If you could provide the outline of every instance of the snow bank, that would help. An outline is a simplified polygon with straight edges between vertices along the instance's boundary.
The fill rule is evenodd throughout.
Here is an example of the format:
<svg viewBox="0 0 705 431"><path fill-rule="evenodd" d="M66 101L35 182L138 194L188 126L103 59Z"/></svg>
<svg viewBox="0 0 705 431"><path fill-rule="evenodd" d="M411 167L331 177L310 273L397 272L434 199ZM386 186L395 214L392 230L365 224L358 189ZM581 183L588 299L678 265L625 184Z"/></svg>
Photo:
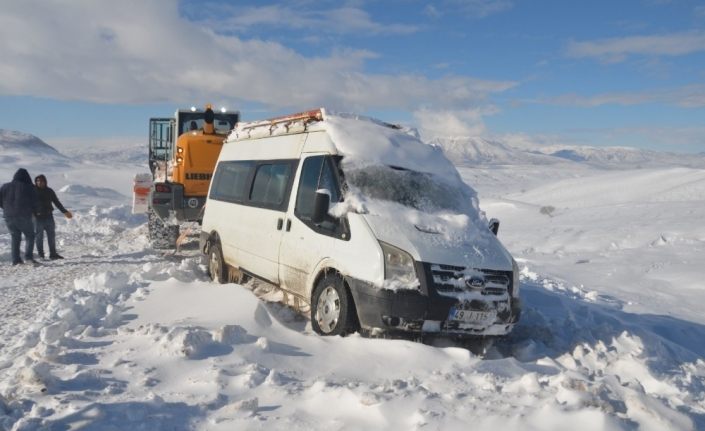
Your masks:
<svg viewBox="0 0 705 431"><path fill-rule="evenodd" d="M655 337L642 317L622 314L605 299L576 288L539 276L525 265L522 276L526 315L509 340L499 342L483 360L456 346L434 347L409 341L365 339L356 335L345 337L319 337L292 320L287 308L262 303L249 290L237 285L217 285L199 280L189 281L184 273L198 270L196 259L185 259L191 263L173 262L149 263L133 274L101 272L79 279L70 295L51 304L49 313L26 343L32 347L1 372L12 377L0 381L0 423L11 429L69 428L80 421L89 427L150 428L228 429L273 428L318 429L334 426L371 429L392 428L465 429L470 422L478 429L633 429L695 429L690 413L705 405L701 395L693 399L705 381L705 362L684 348L692 341ZM9 403L6 399L34 401Z"/></svg>
<svg viewBox="0 0 705 431"><path fill-rule="evenodd" d="M701 169L676 168L666 169L643 169L636 171L606 172L596 173L589 177L574 178L556 181L520 194L506 196L510 199L560 207L581 208L579 207L613 205L642 202L689 201L701 200L705 194L705 171Z"/></svg>
<svg viewBox="0 0 705 431"><path fill-rule="evenodd" d="M63 220L59 217L56 222L61 222L64 226L65 231L70 234L81 234L88 237L93 237L97 241L105 241L104 236L118 234L127 230L137 228L143 225L147 217L143 214L132 214L131 210L131 206L125 204L108 207L101 207L94 205L86 211L74 211L74 217L70 220ZM108 244L106 246L118 246L121 244Z"/></svg>

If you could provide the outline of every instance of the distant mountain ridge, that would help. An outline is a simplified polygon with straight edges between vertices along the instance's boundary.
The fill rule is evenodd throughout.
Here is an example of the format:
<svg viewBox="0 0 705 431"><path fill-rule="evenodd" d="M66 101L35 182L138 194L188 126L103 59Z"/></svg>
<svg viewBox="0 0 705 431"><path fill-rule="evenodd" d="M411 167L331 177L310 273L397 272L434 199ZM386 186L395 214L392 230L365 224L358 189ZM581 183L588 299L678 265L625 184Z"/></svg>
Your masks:
<svg viewBox="0 0 705 431"><path fill-rule="evenodd" d="M544 153L548 153L553 156L559 157L578 162L583 162L607 167L632 166L639 166L644 167L670 165L692 167L705 167L705 156L701 154L680 154L639 149L630 147L602 147L580 146L549 146L540 149Z"/></svg>
<svg viewBox="0 0 705 431"><path fill-rule="evenodd" d="M497 165L528 164L548 164L559 163L562 161L553 157L516 148L504 143L477 137L449 137L445 138L436 138L426 142L429 144L441 148L446 156L455 164L476 165L492 164Z"/></svg>
<svg viewBox="0 0 705 431"><path fill-rule="evenodd" d="M442 149L446 156L456 165L475 166L498 165L549 165L563 163L575 163L608 169L671 166L678 166L705 169L705 152L696 154L680 154L645 150L629 147L603 147L560 145L542 145L523 142L519 144L477 137L457 136L430 139L427 143ZM147 157L147 148L140 144L120 145L115 147L87 148L77 148L69 151L67 156L61 153L38 137L27 133L0 128L0 163L13 164L28 158L38 161L63 164L81 160L91 160L141 164Z"/></svg>
<svg viewBox="0 0 705 431"><path fill-rule="evenodd" d="M30 169L30 173L35 173L37 169L45 170L51 167L67 167L71 165L73 161L39 138L31 134L5 129L0 129L0 162L4 167L14 171L16 169L22 167Z"/></svg>
<svg viewBox="0 0 705 431"><path fill-rule="evenodd" d="M542 165L562 163L579 163L604 168L641 168L663 166L679 166L695 168L705 168L705 154L681 154L653 151L627 147L602 147L559 145L529 145L525 143L520 147L499 141L476 137L445 137L432 139L426 143L441 148L449 159L457 165Z"/></svg>

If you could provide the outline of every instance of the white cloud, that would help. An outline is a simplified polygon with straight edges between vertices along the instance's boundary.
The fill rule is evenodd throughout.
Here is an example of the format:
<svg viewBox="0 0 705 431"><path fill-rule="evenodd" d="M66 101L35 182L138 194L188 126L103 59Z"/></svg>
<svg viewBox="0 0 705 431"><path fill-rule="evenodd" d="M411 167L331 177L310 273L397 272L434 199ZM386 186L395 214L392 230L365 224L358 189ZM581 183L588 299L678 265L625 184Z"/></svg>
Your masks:
<svg viewBox="0 0 705 431"><path fill-rule="evenodd" d="M435 6L431 4L427 4L424 9L424 13L428 16L432 18L439 18L442 16L442 12Z"/></svg>
<svg viewBox="0 0 705 431"><path fill-rule="evenodd" d="M548 99L533 101L536 103L545 103L563 105L589 107L593 107L605 105L622 105L627 106L654 103L664 104L688 108L700 108L705 107L705 85L695 84L676 88L661 89L639 92L625 93L609 93L591 96L583 96L572 94L568 94Z"/></svg>
<svg viewBox="0 0 705 431"><path fill-rule="evenodd" d="M299 6L272 5L257 7L224 7L219 5L218 11L210 10L208 14L210 18L204 22L227 29L245 30L257 27L267 26L279 28L287 28L299 30L308 30L316 34L320 33L369 35L392 34L407 34L417 32L417 27L412 25L393 23L382 23L373 20L367 12L360 8L348 6L330 9L325 9L317 5L310 9Z"/></svg>
<svg viewBox="0 0 705 431"><path fill-rule="evenodd" d="M483 18L490 15L506 11L513 7L513 2L509 0L448 0L447 2L449 6L458 8L463 13L467 15L479 18Z"/></svg>
<svg viewBox="0 0 705 431"><path fill-rule="evenodd" d="M413 112L415 122L423 139L428 140L438 137L472 137L485 135L487 131L483 119L484 116L493 114L497 112L495 108L459 110L440 110L436 109L422 108Z"/></svg>
<svg viewBox="0 0 705 431"><path fill-rule="evenodd" d="M604 39L593 41L576 42L572 40L567 47L567 55L578 58L595 58L604 62L618 62L623 61L630 55L663 56L678 56L690 54L696 52L705 51L705 33L696 31L664 35L636 36Z"/></svg>
<svg viewBox="0 0 705 431"><path fill-rule="evenodd" d="M3 5L0 24L0 95L27 95L68 100L79 100L106 103L174 102L179 104L205 101L232 106L239 101L255 102L271 108L287 108L300 109L324 105L337 109L361 110L387 108L412 110L421 105L452 109L465 109L478 106L491 93L504 91L516 84L512 82L480 80L465 76L452 76L436 79L414 74L389 75L365 73L365 63L375 53L359 50L343 50L316 57L307 57L278 43L259 40L243 40L237 37L219 34L179 16L177 0L115 1L74 0L70 2L57 0L15 0Z"/></svg>

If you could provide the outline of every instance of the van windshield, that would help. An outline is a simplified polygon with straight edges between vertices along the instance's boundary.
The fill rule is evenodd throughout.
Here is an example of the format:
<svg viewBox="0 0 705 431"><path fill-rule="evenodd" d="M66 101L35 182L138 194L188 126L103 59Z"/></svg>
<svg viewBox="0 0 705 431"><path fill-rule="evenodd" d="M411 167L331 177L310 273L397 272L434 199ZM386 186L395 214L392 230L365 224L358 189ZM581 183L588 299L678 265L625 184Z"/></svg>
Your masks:
<svg viewBox="0 0 705 431"><path fill-rule="evenodd" d="M346 168L345 177L348 186L359 190L364 196L374 199L396 202L409 207L425 212L434 212L443 210L463 213L467 212L471 197L466 195L465 190L454 187L431 174L390 166L369 166L362 168Z"/></svg>

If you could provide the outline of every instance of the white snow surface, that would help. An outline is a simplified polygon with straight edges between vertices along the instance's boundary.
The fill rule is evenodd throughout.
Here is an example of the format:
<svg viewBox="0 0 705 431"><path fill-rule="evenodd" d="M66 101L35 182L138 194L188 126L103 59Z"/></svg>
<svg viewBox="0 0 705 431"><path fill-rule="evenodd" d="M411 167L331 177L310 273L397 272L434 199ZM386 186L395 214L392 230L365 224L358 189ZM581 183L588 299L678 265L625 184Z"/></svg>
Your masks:
<svg viewBox="0 0 705 431"><path fill-rule="evenodd" d="M705 166L677 167L650 159L648 169L606 167L577 161L547 164L459 165L461 178L479 192L481 210L501 220L499 237L519 262L524 313L513 333L477 355L464 344L444 339L424 340L319 337L312 332L310 322L285 305L273 301L281 296L268 285L218 285L208 281L192 236L179 253L160 253L147 246L145 217L130 215L130 192L133 175L146 169L116 148L107 148L105 154L121 154L119 160L74 160L59 165L36 154L15 152L14 161L0 164L0 182L9 181L17 168L26 167L32 176L44 172L55 191L70 185L58 198L76 215L72 220L56 217L59 250L67 259L17 267L9 266L9 237L4 225L0 225L0 430L88 429L93 430L371 429L586 430L705 430L705 286L702 278L705 258Z"/></svg>

